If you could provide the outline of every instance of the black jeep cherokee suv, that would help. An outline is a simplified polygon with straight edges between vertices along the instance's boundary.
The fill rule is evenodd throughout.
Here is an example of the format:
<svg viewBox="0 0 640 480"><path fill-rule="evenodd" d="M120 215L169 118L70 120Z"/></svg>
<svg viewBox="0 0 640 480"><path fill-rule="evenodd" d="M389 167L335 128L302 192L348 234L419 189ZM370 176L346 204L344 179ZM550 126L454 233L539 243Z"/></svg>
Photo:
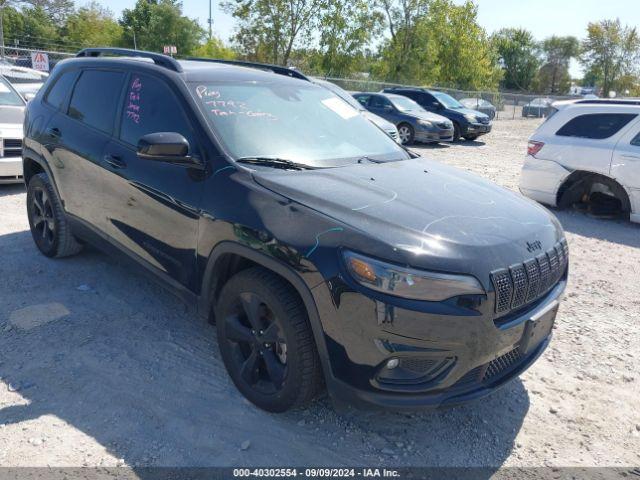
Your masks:
<svg viewBox="0 0 640 480"><path fill-rule="evenodd" d="M467 108L451 96L445 93L417 87L390 87L383 90L386 93L391 93L405 96L413 100L426 110L436 113L451 120L454 126L454 141L458 141L461 136L466 140L474 140L481 136L490 133L492 128L491 120L489 116L481 112Z"/></svg>
<svg viewBox="0 0 640 480"><path fill-rule="evenodd" d="M431 407L456 404L485 395L524 371L547 347L567 275L567 246L559 222L543 208L512 192L464 172L412 155L327 89L257 65L240 66L206 61L179 61L157 54L96 48L59 63L46 84L28 106L25 127L24 169L29 221L35 244L49 258L77 253L85 241L124 254L158 278L217 325L217 339L225 366L238 389L260 408L278 412L311 401L326 385L332 399L341 404L402 408Z"/></svg>

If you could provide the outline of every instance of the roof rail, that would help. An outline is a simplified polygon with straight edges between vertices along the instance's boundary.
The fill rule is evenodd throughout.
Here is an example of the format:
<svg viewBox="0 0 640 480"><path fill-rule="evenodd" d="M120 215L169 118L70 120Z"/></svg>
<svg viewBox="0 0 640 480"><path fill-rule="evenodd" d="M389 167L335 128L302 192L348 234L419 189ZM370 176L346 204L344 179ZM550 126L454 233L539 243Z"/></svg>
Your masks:
<svg viewBox="0 0 640 480"><path fill-rule="evenodd" d="M306 81L310 81L308 77L307 77L296 69L275 65L256 62L208 58L192 57L188 57L184 60L209 62L254 68L270 71L274 73Z"/></svg>
<svg viewBox="0 0 640 480"><path fill-rule="evenodd" d="M171 57L165 55L152 52L120 48L100 47L102 48L86 48L77 53L76 57L98 57L107 54L119 56L138 57L151 59L155 64L177 72L182 72L183 70L178 61Z"/></svg>
<svg viewBox="0 0 640 480"><path fill-rule="evenodd" d="M591 99L579 100L574 103L581 104L596 104L619 105L640 105L640 99L634 99Z"/></svg>

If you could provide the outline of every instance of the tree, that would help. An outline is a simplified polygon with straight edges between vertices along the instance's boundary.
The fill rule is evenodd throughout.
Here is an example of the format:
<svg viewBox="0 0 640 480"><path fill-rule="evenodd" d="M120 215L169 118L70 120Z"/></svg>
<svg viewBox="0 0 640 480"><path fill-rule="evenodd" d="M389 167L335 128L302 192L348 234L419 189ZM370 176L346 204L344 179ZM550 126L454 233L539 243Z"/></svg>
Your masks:
<svg viewBox="0 0 640 480"><path fill-rule="evenodd" d="M580 44L577 38L570 36L563 37L553 36L542 42L541 48L545 58L543 66L539 70L536 82L537 89L540 93L551 94L564 94L569 91L571 84L571 79L569 73L569 67L571 59L578 56L580 49Z"/></svg>
<svg viewBox="0 0 640 480"><path fill-rule="evenodd" d="M308 43L312 40L314 29L318 24L319 15L327 0L230 0L223 4L224 10L232 15L239 23L234 39L243 55L251 59L283 65L288 65L294 47L304 42Z"/></svg>
<svg viewBox="0 0 640 480"><path fill-rule="evenodd" d="M373 10L368 0L333 0L322 10L319 29L320 33L319 44L319 69L327 76L347 76L359 70L363 70L368 46L374 36L380 32L382 20L381 13Z"/></svg>
<svg viewBox="0 0 640 480"><path fill-rule="evenodd" d="M124 44L131 47L135 46L139 49L155 51L162 51L164 45L176 45L179 54L191 54L198 46L205 33L197 21L182 15L182 4L176 0L138 0L133 9L124 9L120 23L123 30L123 40Z"/></svg>
<svg viewBox="0 0 640 480"><path fill-rule="evenodd" d="M66 43L73 49L81 47L96 46L113 46L118 45L121 40L122 34L122 28L113 17L112 12L94 1L85 6L80 8L68 17L62 29L62 39Z"/></svg>
<svg viewBox="0 0 640 480"><path fill-rule="evenodd" d="M597 79L605 95L610 91L620 87L620 80L624 77L636 77L638 73L638 64L640 60L640 37L636 28L621 25L620 19L606 20L596 23L589 23L587 30L587 36L582 45L583 53L581 57L582 63L589 74Z"/></svg>
<svg viewBox="0 0 640 480"><path fill-rule="evenodd" d="M389 35L389 40L383 43L380 52L380 60L374 70L377 75L389 81L407 81L417 78L425 78L424 66L431 54L430 45L425 42L424 35L418 35L420 21L426 17L429 11L431 0L377 0L376 6L384 15Z"/></svg>
<svg viewBox="0 0 640 480"><path fill-rule="evenodd" d="M46 14L48 16L58 22L64 21L73 11L74 7L74 0L18 0L18 2L34 8L41 8Z"/></svg>
<svg viewBox="0 0 640 480"><path fill-rule="evenodd" d="M222 40L214 36L205 43L197 47L194 52L194 55L199 57L223 59L235 59L237 55L235 51L224 44Z"/></svg>
<svg viewBox="0 0 640 480"><path fill-rule="evenodd" d="M465 88L495 88L501 75L497 62L497 57L484 31L477 22L477 8L470 0L459 5L450 0L439 0L417 1L403 0L396 4L383 0L383 9L387 14L387 23L391 38L382 45L379 62L373 72L389 81L394 81Z"/></svg>
<svg viewBox="0 0 640 480"><path fill-rule="evenodd" d="M503 86L508 89L512 89L524 91L529 91L531 88L540 64L538 46L531 33L525 29L515 28L505 28L500 30L492 37L492 41L497 51L504 73Z"/></svg>
<svg viewBox="0 0 640 480"><path fill-rule="evenodd" d="M497 56L490 43L484 30L477 22L477 7L471 0L459 5L455 4L450 0L433 0L429 15L420 22L429 39L435 53L432 66L427 64L427 68L434 68L436 75L435 81L436 85L467 89L492 89L497 87L501 74L497 60Z"/></svg>

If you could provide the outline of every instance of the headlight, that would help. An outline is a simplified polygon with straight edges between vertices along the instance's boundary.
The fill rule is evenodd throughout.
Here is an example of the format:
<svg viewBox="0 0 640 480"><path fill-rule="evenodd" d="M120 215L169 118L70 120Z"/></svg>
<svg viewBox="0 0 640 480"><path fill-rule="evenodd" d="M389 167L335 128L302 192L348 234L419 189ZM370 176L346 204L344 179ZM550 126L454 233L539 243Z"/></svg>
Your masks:
<svg viewBox="0 0 640 480"><path fill-rule="evenodd" d="M473 115L469 114L465 114L464 116L468 121L472 123L476 123L477 122L477 118Z"/></svg>
<svg viewBox="0 0 640 480"><path fill-rule="evenodd" d="M430 121L424 120L419 120L416 122L422 126L429 128L433 127L433 125Z"/></svg>
<svg viewBox="0 0 640 480"><path fill-rule="evenodd" d="M416 270L402 267L375 260L346 250L343 255L348 270L352 277L360 284L373 290L392 295L409 299L432 301L441 301L461 295L485 294L484 290L477 279L471 276L448 274Z"/></svg>

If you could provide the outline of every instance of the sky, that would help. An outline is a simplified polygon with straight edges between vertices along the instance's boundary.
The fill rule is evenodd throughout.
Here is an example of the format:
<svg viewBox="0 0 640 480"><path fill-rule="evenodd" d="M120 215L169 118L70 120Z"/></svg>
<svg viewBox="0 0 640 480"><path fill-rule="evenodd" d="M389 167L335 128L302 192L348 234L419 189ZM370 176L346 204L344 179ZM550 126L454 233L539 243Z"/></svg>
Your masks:
<svg viewBox="0 0 640 480"><path fill-rule="evenodd" d="M640 27L640 5L638 0L476 0L478 7L478 21L489 34L504 27L521 27L529 29L537 39L541 40L552 35L572 35L580 38L584 37L587 23L600 20L619 18L628 25ZM212 0L214 27L214 34L227 41L234 31L234 19L222 11L217 0ZM207 28L207 19L209 15L209 0L183 0L183 10L187 16L197 19L203 27ZM135 0L99 0L99 2L111 9L118 17L124 8L132 8L135 4ZM571 67L571 75L578 78L581 74L579 65L575 61ZM76 3L83 4L83 0L77 0ZM454 0L459 4L464 0Z"/></svg>

